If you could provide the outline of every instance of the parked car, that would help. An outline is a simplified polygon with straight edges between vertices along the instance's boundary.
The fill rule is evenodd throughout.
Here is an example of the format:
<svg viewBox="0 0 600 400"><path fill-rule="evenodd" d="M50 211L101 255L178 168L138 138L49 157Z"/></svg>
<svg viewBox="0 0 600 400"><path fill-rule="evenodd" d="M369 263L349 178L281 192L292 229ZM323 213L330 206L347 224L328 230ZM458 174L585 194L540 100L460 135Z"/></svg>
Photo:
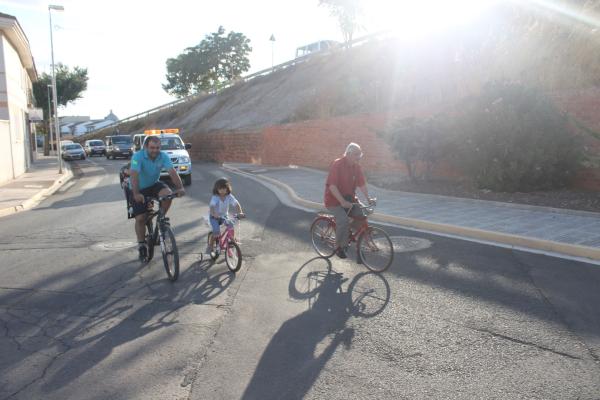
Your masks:
<svg viewBox="0 0 600 400"><path fill-rule="evenodd" d="M92 139L94 140L89 140L85 141L84 145L84 149L86 153L88 156L92 156L97 154L101 156L106 154L106 147L103 141L98 139Z"/></svg>
<svg viewBox="0 0 600 400"><path fill-rule="evenodd" d="M66 144L63 146L62 157L65 160L72 160L79 159L84 160L86 157L85 151L81 145L77 143L73 143L69 144Z"/></svg>
<svg viewBox="0 0 600 400"><path fill-rule="evenodd" d="M105 138L106 146L106 150L105 154L107 159L115 159L118 157L126 158L130 158L133 153L133 144L131 136L127 135L115 135L113 136L108 136Z"/></svg>

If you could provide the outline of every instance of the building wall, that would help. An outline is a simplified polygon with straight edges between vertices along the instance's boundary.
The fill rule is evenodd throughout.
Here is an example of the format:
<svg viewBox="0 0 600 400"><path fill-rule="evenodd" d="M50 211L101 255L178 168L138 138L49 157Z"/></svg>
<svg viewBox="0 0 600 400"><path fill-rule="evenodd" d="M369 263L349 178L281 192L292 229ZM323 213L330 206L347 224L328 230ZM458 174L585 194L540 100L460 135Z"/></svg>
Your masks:
<svg viewBox="0 0 600 400"><path fill-rule="evenodd" d="M361 145L365 154L361 163L367 172L386 172L406 175L407 171L404 163L396 159L387 144L376 132L384 130L388 123L388 116L380 114L364 114L291 123L244 131L219 131L206 134L191 135L189 141L193 146L190 152L193 159L217 162L239 162L269 165L288 165L292 164L322 169L327 169L332 160L341 156L349 142L355 142ZM573 188L587 190L600 190L600 168L581 169L573 184ZM441 164L432 172L436 178L455 179L462 177L459 172L450 166ZM584 117L576 96L572 99L565 99L565 104L561 104L563 110L568 111L570 106L578 109L580 118ZM585 121L588 126L600 127L600 113L587 113ZM593 101L588 98L586 104ZM597 153L600 154L600 146Z"/></svg>
<svg viewBox="0 0 600 400"><path fill-rule="evenodd" d="M17 177L25 172L31 163L29 142L27 126L27 94L32 86L31 81L20 59L16 50L4 35L0 34L0 183L4 182Z"/></svg>
<svg viewBox="0 0 600 400"><path fill-rule="evenodd" d="M264 148L263 135L260 130L252 130L250 131L222 132L221 131L207 134L197 135L193 135L189 138L183 137L184 142L192 144L190 155L193 159L220 162L228 161L235 162L261 163Z"/></svg>
<svg viewBox="0 0 600 400"><path fill-rule="evenodd" d="M360 115L308 121L271 126L260 129L245 131L226 132L192 135L189 140L192 145L191 156L195 159L219 162L247 162L268 165L286 165L293 164L322 169L326 169L333 160L341 156L349 142L354 141L361 145L365 154L362 164L369 171L387 171L394 170L405 174L406 168L402 162L395 159L386 143L376 133L385 127L387 120L385 115Z"/></svg>

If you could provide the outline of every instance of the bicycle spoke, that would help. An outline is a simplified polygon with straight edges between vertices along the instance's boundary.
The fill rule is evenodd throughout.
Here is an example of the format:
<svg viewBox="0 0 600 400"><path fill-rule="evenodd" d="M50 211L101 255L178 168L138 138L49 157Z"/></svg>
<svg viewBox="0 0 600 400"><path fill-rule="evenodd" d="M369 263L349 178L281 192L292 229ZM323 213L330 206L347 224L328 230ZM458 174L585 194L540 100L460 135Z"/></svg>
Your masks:
<svg viewBox="0 0 600 400"><path fill-rule="evenodd" d="M170 280L173 281L177 280L179 273L179 257L174 235L170 227L166 226L168 227L163 227L164 231L162 233L161 248L163 255L163 261L165 269Z"/></svg>
<svg viewBox="0 0 600 400"><path fill-rule="evenodd" d="M387 269L392 263L394 254L391 240L385 231L378 228L370 227L361 237L359 243L359 252L362 260L366 267L376 272L381 272Z"/></svg>
<svg viewBox="0 0 600 400"><path fill-rule="evenodd" d="M319 217L313 223L311 227L312 244L316 252L323 257L329 257L334 254L335 246L335 230L332 222L329 218Z"/></svg>

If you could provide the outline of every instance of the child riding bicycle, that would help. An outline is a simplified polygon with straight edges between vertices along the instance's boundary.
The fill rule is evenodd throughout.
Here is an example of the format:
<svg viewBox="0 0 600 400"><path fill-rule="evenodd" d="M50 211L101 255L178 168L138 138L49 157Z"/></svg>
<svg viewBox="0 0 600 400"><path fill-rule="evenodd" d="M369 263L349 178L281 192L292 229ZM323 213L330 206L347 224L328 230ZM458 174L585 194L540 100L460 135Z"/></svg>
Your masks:
<svg viewBox="0 0 600 400"><path fill-rule="evenodd" d="M231 224L231 220L229 218L229 206L236 206L238 217L243 217L244 216L242 208L239 202L232 193L232 186L227 178L220 178L215 183L213 188L212 195L209 205L209 219L213 234L207 248L207 253L211 252L220 233L220 226L224 224Z"/></svg>

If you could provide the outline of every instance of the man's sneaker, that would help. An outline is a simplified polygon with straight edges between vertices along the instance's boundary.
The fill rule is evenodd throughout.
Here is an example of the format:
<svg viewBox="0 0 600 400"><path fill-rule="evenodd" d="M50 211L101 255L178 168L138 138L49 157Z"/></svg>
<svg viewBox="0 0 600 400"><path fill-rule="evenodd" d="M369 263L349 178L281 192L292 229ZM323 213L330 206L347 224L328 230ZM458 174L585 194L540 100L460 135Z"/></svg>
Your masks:
<svg viewBox="0 0 600 400"><path fill-rule="evenodd" d="M140 244L138 245L139 259L140 261L145 262L147 258L147 249L145 244Z"/></svg>
<svg viewBox="0 0 600 400"><path fill-rule="evenodd" d="M336 250L336 254L339 258L343 259L346 259L347 257L346 253L344 248L338 248L337 252Z"/></svg>

